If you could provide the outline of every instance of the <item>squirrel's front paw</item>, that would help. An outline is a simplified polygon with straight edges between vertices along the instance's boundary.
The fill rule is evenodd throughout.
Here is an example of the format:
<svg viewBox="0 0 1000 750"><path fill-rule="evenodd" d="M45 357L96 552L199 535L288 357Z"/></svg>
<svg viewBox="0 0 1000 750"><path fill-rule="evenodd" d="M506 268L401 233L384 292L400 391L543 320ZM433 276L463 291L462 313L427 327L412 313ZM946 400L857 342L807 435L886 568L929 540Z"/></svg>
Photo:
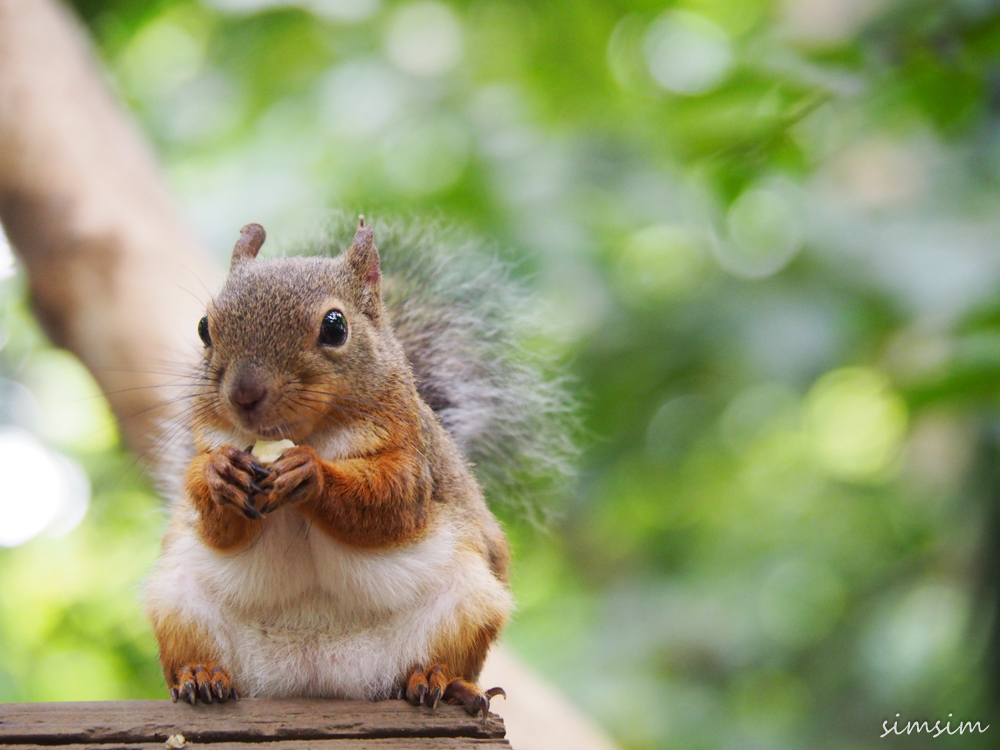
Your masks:
<svg viewBox="0 0 1000 750"><path fill-rule="evenodd" d="M218 505L233 505L248 518L256 520L263 519L263 515L252 503L254 495L264 494L265 490L257 483L268 478L268 471L249 453L240 450L232 446L226 446L212 453L206 467L206 482L212 498Z"/></svg>
<svg viewBox="0 0 1000 750"><path fill-rule="evenodd" d="M269 466L269 474L260 484L267 496L259 510L264 513L271 512L284 505L311 499L322 491L323 477L319 458L314 449L307 446L296 446L283 452L280 458Z"/></svg>

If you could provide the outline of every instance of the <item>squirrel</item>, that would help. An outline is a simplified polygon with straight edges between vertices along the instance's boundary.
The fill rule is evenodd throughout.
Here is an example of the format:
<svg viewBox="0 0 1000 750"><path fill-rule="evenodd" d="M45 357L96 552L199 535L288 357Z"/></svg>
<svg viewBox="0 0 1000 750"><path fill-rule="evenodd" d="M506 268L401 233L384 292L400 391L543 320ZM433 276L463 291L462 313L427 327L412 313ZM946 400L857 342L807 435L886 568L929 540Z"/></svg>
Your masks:
<svg viewBox="0 0 1000 750"><path fill-rule="evenodd" d="M339 255L256 258L266 236L260 224L245 225L233 250L230 273L196 328L205 351L180 429L186 446L167 488L174 500L159 559L145 586L146 611L158 641L161 666L172 700L211 703L244 696L276 697L300 696L379 700L398 698L433 707L443 700L485 717L499 688L482 691L476 684L482 664L511 613L508 542L472 471L473 460L485 484L528 495L540 487L523 476L564 476L572 448L565 428L569 402L562 387L522 355L513 332L519 300L503 273L490 268L469 274L460 256L437 253L436 240L418 232L396 236L398 273L384 277L373 229L362 217L349 247ZM293 443L266 467L250 450L257 440Z"/></svg>

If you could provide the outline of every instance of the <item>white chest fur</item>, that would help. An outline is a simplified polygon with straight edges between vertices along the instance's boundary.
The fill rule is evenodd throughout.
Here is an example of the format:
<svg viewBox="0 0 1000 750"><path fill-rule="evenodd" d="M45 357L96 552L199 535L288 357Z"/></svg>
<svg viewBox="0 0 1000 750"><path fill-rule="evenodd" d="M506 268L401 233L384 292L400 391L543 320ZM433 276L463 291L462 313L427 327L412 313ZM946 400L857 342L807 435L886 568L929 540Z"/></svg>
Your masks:
<svg viewBox="0 0 1000 750"><path fill-rule="evenodd" d="M352 698L385 698L409 666L430 660L432 644L459 628L464 619L480 620L485 610L507 611L510 595L488 570L486 560L456 545L456 529L445 524L412 545L389 550L361 550L340 544L312 526L291 508L271 514L261 535L245 551L221 554L202 545L192 529L171 542L145 588L149 608L195 620L211 634L223 662L246 694L257 696L307 695Z"/></svg>

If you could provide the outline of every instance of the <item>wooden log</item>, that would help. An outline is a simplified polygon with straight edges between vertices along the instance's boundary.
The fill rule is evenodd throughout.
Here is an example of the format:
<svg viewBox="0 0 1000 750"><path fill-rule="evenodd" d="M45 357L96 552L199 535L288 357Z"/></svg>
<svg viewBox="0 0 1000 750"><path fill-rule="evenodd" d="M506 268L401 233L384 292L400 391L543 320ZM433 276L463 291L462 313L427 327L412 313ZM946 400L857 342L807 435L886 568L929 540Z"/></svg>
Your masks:
<svg viewBox="0 0 1000 750"><path fill-rule="evenodd" d="M0 704L0 746L65 746L115 743L115 747L160 746L172 735L181 734L189 744L217 743L232 748L250 743L281 742L280 750L298 750L305 747L320 747L319 742L354 742L336 747L366 748L507 746L503 721L491 713L485 723L454 706L414 707L402 700L378 702L307 699L265 700L246 699L219 704L174 704L169 701L80 702L24 704ZM415 740L434 740L429 745Z"/></svg>
<svg viewBox="0 0 1000 750"><path fill-rule="evenodd" d="M342 739L268 742L263 748L259 743L247 742L218 742L206 744L190 744L185 746L185 750L203 750L208 747L217 750L488 750L492 748L510 748L508 741L501 739L446 738L387 738L383 739ZM61 750L92 750L96 748L108 750L165 750L164 743L114 743L105 745L81 744L52 746L48 745L6 745L0 744L0 748L16 750L52 750L53 746Z"/></svg>

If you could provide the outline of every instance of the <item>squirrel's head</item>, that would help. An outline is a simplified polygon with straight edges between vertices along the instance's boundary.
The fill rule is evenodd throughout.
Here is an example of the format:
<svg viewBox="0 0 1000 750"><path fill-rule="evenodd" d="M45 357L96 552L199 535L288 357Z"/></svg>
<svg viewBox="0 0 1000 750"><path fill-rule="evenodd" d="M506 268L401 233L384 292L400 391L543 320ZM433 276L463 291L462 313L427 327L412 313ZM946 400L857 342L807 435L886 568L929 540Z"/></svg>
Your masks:
<svg viewBox="0 0 1000 750"><path fill-rule="evenodd" d="M363 217L350 247L337 257L255 258L266 237L262 226L253 223L244 227L233 251L231 271L219 295L210 304L197 329L204 346L203 386L196 397L195 412L197 422L238 430L256 439L290 439L298 443L314 432L361 419L377 419L390 391L410 379L407 361L388 324L382 300L380 264L371 226L366 226Z"/></svg>

